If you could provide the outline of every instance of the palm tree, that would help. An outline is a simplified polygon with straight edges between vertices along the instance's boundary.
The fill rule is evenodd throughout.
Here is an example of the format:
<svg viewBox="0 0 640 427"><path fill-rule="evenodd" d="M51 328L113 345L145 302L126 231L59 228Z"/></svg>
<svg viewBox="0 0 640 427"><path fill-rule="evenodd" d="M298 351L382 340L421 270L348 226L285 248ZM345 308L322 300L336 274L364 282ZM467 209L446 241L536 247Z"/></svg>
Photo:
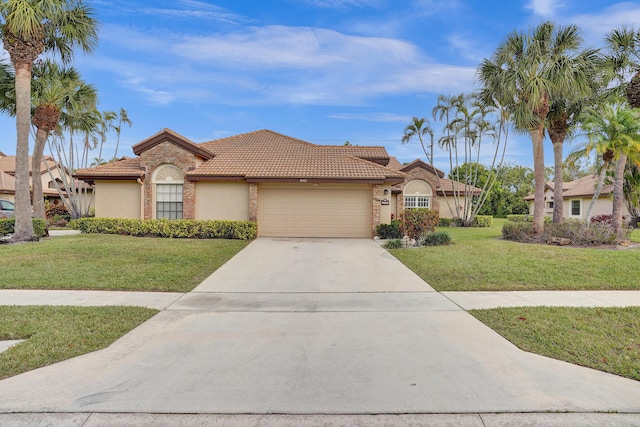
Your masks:
<svg viewBox="0 0 640 427"><path fill-rule="evenodd" d="M118 126L111 126L116 131L117 137L116 145L113 158L114 162L117 158L117 154L119 146L122 127L123 124L128 124L129 128L134 123L129 119L127 111L121 107L116 117L118 118Z"/></svg>
<svg viewBox="0 0 640 427"><path fill-rule="evenodd" d="M603 162L594 195L587 209L585 219L589 222L592 209L600 194L610 163L616 159L618 164L622 158L625 163L629 155L636 157L640 150L640 115L638 111L626 109L618 105L613 106L609 105L597 109L591 108L585 111L582 121L589 140L584 146L570 154L569 158L574 158L587 155L594 151L602 157ZM618 210L621 216L623 198L622 191L622 181L624 174L624 168L621 172L616 166L614 173L614 203L612 216L617 213L616 208L616 203L620 203ZM616 195L618 185L620 194ZM615 230L620 231L621 227Z"/></svg>
<svg viewBox="0 0 640 427"><path fill-rule="evenodd" d="M36 129L36 135L32 158L33 188L33 207L34 217L45 218L45 212L43 196L42 181L35 178L35 172L40 171L44 147L49 136L56 128L60 121L61 114L64 110L75 109L81 109L90 110L94 109L97 101L97 93L95 87L84 83L76 69L72 67L63 67L50 60L37 63L33 70L32 101L34 106L32 122Z"/></svg>
<svg viewBox="0 0 640 427"><path fill-rule="evenodd" d="M545 176L543 143L545 123L552 103L577 90L575 86L589 85L585 80L575 80L575 69L573 65L582 52L577 52L582 42L579 29L575 25L557 26L551 22L544 22L528 34L512 33L499 46L490 59L484 59L478 70L478 76L482 84L481 99L507 107L510 113L516 129L530 134L532 142L535 180L535 193L533 226L536 233L542 232L544 225L544 198ZM579 92L587 91L586 87L580 87Z"/></svg>
<svg viewBox="0 0 640 427"><path fill-rule="evenodd" d="M428 119L424 118L413 117L411 123L405 127L402 139L403 144L408 142L415 137L417 137L427 157L429 157L429 162L431 162L433 158L433 132L430 126ZM430 136L429 151L427 151L423 137Z"/></svg>
<svg viewBox="0 0 640 427"><path fill-rule="evenodd" d="M78 47L89 53L97 44L97 23L92 17L92 11L79 0L5 0L0 3L0 34L5 48L8 52L15 71L16 129L17 133L16 154L16 216L14 241L27 241L35 238L32 228L29 183L29 134L31 118L31 74L34 61L44 52L51 51L59 54L64 63L69 61L73 55L74 48Z"/></svg>

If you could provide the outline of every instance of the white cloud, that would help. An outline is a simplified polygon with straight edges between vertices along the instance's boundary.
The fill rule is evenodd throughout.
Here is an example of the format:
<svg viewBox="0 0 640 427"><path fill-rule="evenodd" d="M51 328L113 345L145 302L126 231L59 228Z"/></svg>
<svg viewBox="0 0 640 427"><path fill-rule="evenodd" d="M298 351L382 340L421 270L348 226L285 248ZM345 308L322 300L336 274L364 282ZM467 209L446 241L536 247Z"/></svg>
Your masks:
<svg viewBox="0 0 640 427"><path fill-rule="evenodd" d="M584 31L585 39L591 44L595 46L599 46L603 44L604 36L615 28L629 27L630 28L635 25L635 29L640 29L638 25L640 22L640 4L633 2L621 2L606 8L600 13L571 15L567 16L563 19L563 23L574 23L580 26Z"/></svg>
<svg viewBox="0 0 640 427"><path fill-rule="evenodd" d="M338 9L361 8L361 9L368 8L378 8L382 6L385 2L385 0L300 0L304 3L312 7L328 9Z"/></svg>
<svg viewBox="0 0 640 427"><path fill-rule="evenodd" d="M152 103L189 102L212 102L233 105L280 105L288 103L310 105L362 105L379 96L429 92L440 93L468 91L472 89L475 68L433 63L412 43L391 38L354 36L327 29L277 26L247 27L241 32L203 35L198 37L173 34L139 34L135 29L112 26L107 31L119 37L109 37L109 43L115 44L113 52L129 49L139 53L137 62L114 65L104 58L98 59L94 66L114 70L135 90L148 97Z"/></svg>
<svg viewBox="0 0 640 427"><path fill-rule="evenodd" d="M530 1L526 8L532 10L534 14L545 18L550 17L554 17L556 9L559 5L557 0L530 0Z"/></svg>

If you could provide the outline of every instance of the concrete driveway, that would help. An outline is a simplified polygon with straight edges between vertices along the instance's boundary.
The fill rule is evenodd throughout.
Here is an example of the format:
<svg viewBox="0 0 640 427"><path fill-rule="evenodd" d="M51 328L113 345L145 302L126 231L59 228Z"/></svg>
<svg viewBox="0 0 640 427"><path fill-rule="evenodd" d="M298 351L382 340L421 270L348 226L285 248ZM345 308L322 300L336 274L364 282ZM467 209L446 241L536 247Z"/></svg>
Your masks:
<svg viewBox="0 0 640 427"><path fill-rule="evenodd" d="M0 381L0 412L283 414L391 414L531 412L555 411L640 413L640 383L570 364L522 352L433 289L372 241L353 239L257 239L190 293L107 349Z"/></svg>

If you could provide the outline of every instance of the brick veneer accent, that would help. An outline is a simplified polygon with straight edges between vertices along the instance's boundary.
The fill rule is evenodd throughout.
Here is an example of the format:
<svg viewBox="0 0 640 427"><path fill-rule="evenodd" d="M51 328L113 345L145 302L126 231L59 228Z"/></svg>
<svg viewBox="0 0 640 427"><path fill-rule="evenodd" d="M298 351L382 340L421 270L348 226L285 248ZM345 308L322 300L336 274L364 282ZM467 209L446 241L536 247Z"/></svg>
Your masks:
<svg viewBox="0 0 640 427"><path fill-rule="evenodd" d="M422 180L428 183L432 189L431 210L434 211L439 212L440 208L438 191L439 186L438 179L434 174L418 166L416 167L404 172L408 175L405 180L400 186L403 191L408 183L414 180ZM404 197L403 192L397 195L396 204L396 212L399 214L404 211Z"/></svg>
<svg viewBox="0 0 640 427"><path fill-rule="evenodd" d="M249 221L257 222L258 208L258 183L249 183Z"/></svg>
<svg viewBox="0 0 640 427"><path fill-rule="evenodd" d="M154 209L153 204L153 190L152 175L157 167L164 164L171 164L177 167L182 171L183 175L191 169L196 167L196 156L171 142L165 141L148 149L140 154L140 165L145 169L144 194L144 219L153 219L153 213ZM183 219L195 219L195 182L189 181L185 179L183 186Z"/></svg>
<svg viewBox="0 0 640 427"><path fill-rule="evenodd" d="M372 236L375 235L377 226L381 223L381 202L383 194L383 185L374 184L372 187L372 232Z"/></svg>

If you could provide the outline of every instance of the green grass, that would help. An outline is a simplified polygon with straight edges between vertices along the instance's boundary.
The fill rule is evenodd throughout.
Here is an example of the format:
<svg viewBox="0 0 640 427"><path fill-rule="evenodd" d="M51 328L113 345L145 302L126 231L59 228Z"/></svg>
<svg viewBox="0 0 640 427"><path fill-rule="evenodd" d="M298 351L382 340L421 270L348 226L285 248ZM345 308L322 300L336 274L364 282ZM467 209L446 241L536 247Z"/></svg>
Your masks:
<svg viewBox="0 0 640 427"><path fill-rule="evenodd" d="M0 306L0 340L12 340L25 339L25 341L0 354L0 379L4 378L104 348L157 313L157 310L138 307L100 307Z"/></svg>
<svg viewBox="0 0 640 427"><path fill-rule="evenodd" d="M440 291L490 291L527 290L619 290L640 289L640 249L617 250L565 247L518 243L501 239L501 228L506 220L494 219L494 225L490 228L438 228L452 236L453 245L410 249L397 249L389 251L433 287ZM632 239L640 242L640 231L635 229Z"/></svg>
<svg viewBox="0 0 640 427"><path fill-rule="evenodd" d="M212 239L206 240L145 238L124 236L91 234L54 237L36 243L7 245L0 245L0 257L3 265L0 289L67 289L134 291L159 291L188 292L248 244L246 241Z"/></svg>
<svg viewBox="0 0 640 427"><path fill-rule="evenodd" d="M637 333L640 329L640 307L614 308L525 307L523 308L503 308L487 310L471 310L471 314L523 350L633 379L640 380L640 337Z"/></svg>

